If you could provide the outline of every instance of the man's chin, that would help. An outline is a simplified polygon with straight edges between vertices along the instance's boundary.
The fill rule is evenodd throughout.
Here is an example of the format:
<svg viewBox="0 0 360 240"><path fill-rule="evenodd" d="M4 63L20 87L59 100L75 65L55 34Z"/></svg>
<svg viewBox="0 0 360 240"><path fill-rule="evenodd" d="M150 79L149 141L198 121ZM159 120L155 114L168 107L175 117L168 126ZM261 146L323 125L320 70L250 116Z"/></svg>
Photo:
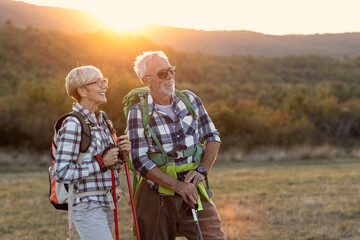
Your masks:
<svg viewBox="0 0 360 240"><path fill-rule="evenodd" d="M171 95L169 94L174 94L175 90L175 89L174 85L170 86L167 87L165 86L163 87L164 93Z"/></svg>
<svg viewBox="0 0 360 240"><path fill-rule="evenodd" d="M164 92L168 95L173 95L175 93L175 89L173 89L171 90L166 91Z"/></svg>

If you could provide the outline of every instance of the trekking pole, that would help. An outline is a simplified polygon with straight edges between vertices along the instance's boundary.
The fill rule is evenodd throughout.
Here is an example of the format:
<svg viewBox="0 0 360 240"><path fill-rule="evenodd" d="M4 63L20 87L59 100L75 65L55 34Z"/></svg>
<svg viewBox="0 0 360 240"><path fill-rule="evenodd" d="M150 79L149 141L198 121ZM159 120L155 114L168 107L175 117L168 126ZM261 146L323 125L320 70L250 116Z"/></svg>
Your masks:
<svg viewBox="0 0 360 240"><path fill-rule="evenodd" d="M129 192L131 203L135 227L137 236L137 240L140 240L140 238L138 226L135 209L134 203L131 186L131 183L129 175L128 164L127 159L127 154L123 152L122 151L122 155L124 160L124 165L125 167L127 180Z"/></svg>
<svg viewBox="0 0 360 240"><path fill-rule="evenodd" d="M116 240L120 240L119 239L118 224L117 213L116 193L115 178L114 169L111 169L112 179L112 185L113 197L114 207L115 205L114 214L115 230L116 236Z"/></svg>
<svg viewBox="0 0 360 240"><path fill-rule="evenodd" d="M199 224L197 216L194 205L190 203L189 206L191 210L194 220L195 223L197 228L198 238L199 240L203 240L202 234Z"/></svg>
<svg viewBox="0 0 360 240"><path fill-rule="evenodd" d="M112 191L113 195L114 209L114 216L115 228L116 240L119 240L118 222L117 213L117 198L116 193L115 176L115 168L114 166L111 170L112 180ZM117 144L117 142L116 135L113 135L113 139L115 144ZM114 147L113 145L112 147ZM119 180L120 182L120 179Z"/></svg>
<svg viewBox="0 0 360 240"><path fill-rule="evenodd" d="M128 157L126 153L122 151L123 152L121 152L124 163L126 174L128 186L130 198L132 209L134 222L137 238L137 240L140 240L140 237L138 225L136 215L134 203L132 192L131 183L129 174L128 163ZM118 134L118 129L116 129L116 134ZM116 139L115 137L115 141L116 143Z"/></svg>

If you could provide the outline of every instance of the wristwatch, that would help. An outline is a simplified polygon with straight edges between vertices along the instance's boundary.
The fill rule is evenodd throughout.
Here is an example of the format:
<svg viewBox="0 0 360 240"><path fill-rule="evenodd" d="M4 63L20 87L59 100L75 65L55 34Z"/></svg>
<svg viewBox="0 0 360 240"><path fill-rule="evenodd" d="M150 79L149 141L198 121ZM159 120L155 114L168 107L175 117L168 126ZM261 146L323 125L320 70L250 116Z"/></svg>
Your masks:
<svg viewBox="0 0 360 240"><path fill-rule="evenodd" d="M202 166L198 167L196 171L203 175L205 178L206 180L207 178L207 172L205 168L206 167L200 167Z"/></svg>

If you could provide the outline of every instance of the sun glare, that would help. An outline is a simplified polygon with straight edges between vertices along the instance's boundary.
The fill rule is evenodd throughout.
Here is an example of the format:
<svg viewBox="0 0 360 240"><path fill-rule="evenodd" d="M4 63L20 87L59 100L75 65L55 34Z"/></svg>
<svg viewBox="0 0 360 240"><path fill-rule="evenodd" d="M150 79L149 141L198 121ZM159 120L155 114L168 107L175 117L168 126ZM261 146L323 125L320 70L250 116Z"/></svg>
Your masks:
<svg viewBox="0 0 360 240"><path fill-rule="evenodd" d="M109 15L108 12L100 13L102 12L99 12L95 13L91 13L94 15L108 26L113 29L119 31L130 31L135 30L145 25L145 23L140 21L140 20L135 21L131 20L126 20L126 18L117 16L115 15Z"/></svg>
<svg viewBox="0 0 360 240"><path fill-rule="evenodd" d="M249 30L269 34L289 34L293 33L304 34L359 31L359 16L358 11L360 4L358 0L335 1L323 0L304 0L300 1L278 0L267 1L263 0L227 0L219 1L197 0L177 0L173 1L163 0L134 0L130 1L112 0L93 1L85 0L20 0L38 5L44 5L80 9L92 14L111 28L120 31L129 31L134 30L144 25L151 24L209 30Z"/></svg>
<svg viewBox="0 0 360 240"><path fill-rule="evenodd" d="M119 31L129 31L134 30L143 26L147 24L146 18L143 17L145 12L149 9L150 5L150 1L141 3L141 5L139 1L129 1L107 0L98 1L78 0L64 0L60 1L54 0L25 0L26 2L38 5L61 7L79 9L89 13L96 17L110 28ZM142 7L138 8L140 4Z"/></svg>
<svg viewBox="0 0 360 240"><path fill-rule="evenodd" d="M120 31L130 31L135 30L145 25L147 21L141 18L141 15L136 12L137 7L127 2L125 3L121 1L108 1L108 4L100 8L99 5L87 5L87 11L95 16L111 28Z"/></svg>

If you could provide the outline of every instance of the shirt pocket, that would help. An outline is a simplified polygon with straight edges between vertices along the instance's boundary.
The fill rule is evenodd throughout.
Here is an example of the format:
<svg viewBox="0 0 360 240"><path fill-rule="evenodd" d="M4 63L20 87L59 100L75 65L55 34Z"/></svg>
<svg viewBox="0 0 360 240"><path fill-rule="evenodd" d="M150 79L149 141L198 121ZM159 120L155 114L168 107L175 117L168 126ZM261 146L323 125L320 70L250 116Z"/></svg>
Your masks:
<svg viewBox="0 0 360 240"><path fill-rule="evenodd" d="M197 121L194 119L192 114L190 113L185 116L180 120L184 131L185 135L192 135L196 134L197 130Z"/></svg>
<svg viewBox="0 0 360 240"><path fill-rule="evenodd" d="M153 131L160 142L163 146L167 144L171 144L175 141L174 140L172 137L173 134L174 136L174 130L172 126L170 125L159 125L157 126L150 126ZM155 141L151 135L149 130L147 136L147 140L149 144L155 147L157 145Z"/></svg>

